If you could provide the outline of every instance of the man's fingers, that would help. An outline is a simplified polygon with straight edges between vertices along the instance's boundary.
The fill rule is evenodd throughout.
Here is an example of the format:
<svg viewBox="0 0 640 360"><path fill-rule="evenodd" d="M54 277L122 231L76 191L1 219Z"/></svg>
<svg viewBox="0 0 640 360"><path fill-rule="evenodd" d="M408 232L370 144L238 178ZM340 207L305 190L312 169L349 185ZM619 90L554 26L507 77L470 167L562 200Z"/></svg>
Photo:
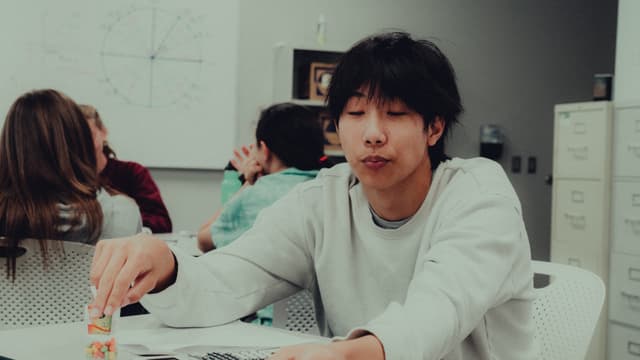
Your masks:
<svg viewBox="0 0 640 360"><path fill-rule="evenodd" d="M104 241L99 241L96 245L92 262L90 273L89 275L91 283L97 288L101 277L104 271L105 266L110 258L113 247Z"/></svg>
<svg viewBox="0 0 640 360"><path fill-rule="evenodd" d="M107 300L109 300L114 287L114 283L118 275L126 260L127 250L123 251L122 247L119 248L112 252L111 256L109 257L108 262L98 283L97 288L97 294L95 300L94 298L93 306L100 314L104 313L109 316L115 309L112 307L108 309L107 307Z"/></svg>
<svg viewBox="0 0 640 360"><path fill-rule="evenodd" d="M112 312L121 307L124 302L126 302L126 298L130 290L131 284L134 283L141 273L148 271L147 267L140 263L139 258L134 256L128 258L115 278L111 292L106 303L105 314L109 315L110 310Z"/></svg>
<svg viewBox="0 0 640 360"><path fill-rule="evenodd" d="M157 281L150 273L146 273L141 276L138 276L135 281L134 286L129 289L125 298L122 306L137 302L146 294L152 290L156 285Z"/></svg>

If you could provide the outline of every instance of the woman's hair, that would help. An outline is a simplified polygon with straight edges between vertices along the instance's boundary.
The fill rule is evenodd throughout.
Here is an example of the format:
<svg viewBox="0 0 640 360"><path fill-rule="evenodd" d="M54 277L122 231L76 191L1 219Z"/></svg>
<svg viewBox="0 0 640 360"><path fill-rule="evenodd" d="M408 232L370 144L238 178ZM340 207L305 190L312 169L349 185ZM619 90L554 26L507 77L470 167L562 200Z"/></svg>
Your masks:
<svg viewBox="0 0 640 360"><path fill-rule="evenodd" d="M291 103L282 103L273 105L262 111L257 126L255 135L258 147L263 140L269 149L273 153L288 167L294 167L301 170L313 170L322 168L329 165L324 154L324 148L325 140L321 123L316 113L305 107Z"/></svg>
<svg viewBox="0 0 640 360"><path fill-rule="evenodd" d="M39 239L43 253L47 252L47 239L61 240L78 226L83 226L89 238L86 242L93 242L98 239L102 225L102 211L96 197L98 186L95 152L90 128L79 108L70 98L55 90L47 89L27 93L18 98L9 109L0 137L0 234L7 257L7 274L14 278L17 248L22 238ZM61 217L61 205L66 205L70 209L69 216Z"/></svg>
<svg viewBox="0 0 640 360"><path fill-rule="evenodd" d="M84 104L80 104L79 107L87 121L93 120L97 128L102 131L106 131L106 128L96 108L90 105ZM115 158L117 157L115 152L110 146L106 140L103 145L103 151L104 155L108 158Z"/></svg>
<svg viewBox="0 0 640 360"><path fill-rule="evenodd" d="M367 37L356 44L343 55L333 74L327 97L328 107L332 117L339 123L339 118L349 99L363 86L368 87L370 100L374 99L382 103L389 100L400 100L423 117L425 131L429 128L437 116L441 116L445 124L443 135L435 145L428 149L432 167L437 167L439 163L447 158L444 152L445 139L452 125L456 123L463 108L457 86L454 69L447 58L434 43L426 40L414 40L405 32L392 32Z"/></svg>

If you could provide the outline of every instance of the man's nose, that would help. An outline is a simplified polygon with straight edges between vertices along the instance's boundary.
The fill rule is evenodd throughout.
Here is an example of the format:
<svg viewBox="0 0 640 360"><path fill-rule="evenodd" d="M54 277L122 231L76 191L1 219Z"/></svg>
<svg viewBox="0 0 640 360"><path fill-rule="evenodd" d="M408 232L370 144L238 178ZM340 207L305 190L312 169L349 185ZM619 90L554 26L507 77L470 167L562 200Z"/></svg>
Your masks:
<svg viewBox="0 0 640 360"><path fill-rule="evenodd" d="M363 138L366 145L373 146L378 146L383 145L386 141L386 136L381 117L377 113L373 113L366 121L366 126L364 130Z"/></svg>

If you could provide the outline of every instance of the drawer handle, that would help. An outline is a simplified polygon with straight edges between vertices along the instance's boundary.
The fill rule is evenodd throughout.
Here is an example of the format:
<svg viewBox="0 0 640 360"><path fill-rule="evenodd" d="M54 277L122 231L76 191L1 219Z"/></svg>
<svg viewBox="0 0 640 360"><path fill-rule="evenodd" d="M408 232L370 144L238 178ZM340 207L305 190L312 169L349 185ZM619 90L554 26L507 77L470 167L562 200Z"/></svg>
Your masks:
<svg viewBox="0 0 640 360"><path fill-rule="evenodd" d="M632 207L635 207L640 206L640 194L636 193L633 193L631 199Z"/></svg>
<svg viewBox="0 0 640 360"><path fill-rule="evenodd" d="M624 221L624 223L629 225L631 227L631 231L635 234L640 234L640 219L633 219L625 218Z"/></svg>
<svg viewBox="0 0 640 360"><path fill-rule="evenodd" d="M640 295L633 294L623 291L621 291L621 295L628 300L628 305L632 308L636 309L640 309Z"/></svg>
<svg viewBox="0 0 640 360"><path fill-rule="evenodd" d="M573 154L574 159L579 159L583 160L588 158L588 146L583 146L579 147L568 147L568 151Z"/></svg>
<svg viewBox="0 0 640 360"><path fill-rule="evenodd" d="M574 125L574 129L573 129L575 134L585 134L587 131L587 126L582 122L575 122Z"/></svg>
<svg viewBox="0 0 640 360"><path fill-rule="evenodd" d="M640 295L637 295L633 294L623 291L621 291L621 295L626 298L637 301L640 301Z"/></svg>
<svg viewBox="0 0 640 360"><path fill-rule="evenodd" d="M633 153L635 156L640 157L640 145L627 145L629 152Z"/></svg>
<svg viewBox="0 0 640 360"><path fill-rule="evenodd" d="M584 203L584 193L585 192L581 191L573 190L575 191L571 191L571 201L575 203ZM640 198L639 201L640 203Z"/></svg>
<svg viewBox="0 0 640 360"><path fill-rule="evenodd" d="M584 229L586 226L586 217L583 215L579 215L575 214L565 213L564 215L565 217L569 222L572 227L577 228Z"/></svg>
<svg viewBox="0 0 640 360"><path fill-rule="evenodd" d="M627 350L629 354L637 356L640 356L640 343L636 343L631 341L628 341L628 343Z"/></svg>
<svg viewBox="0 0 640 360"><path fill-rule="evenodd" d="M629 268L628 270L628 274L629 280L636 281L640 281L640 269L634 268Z"/></svg>

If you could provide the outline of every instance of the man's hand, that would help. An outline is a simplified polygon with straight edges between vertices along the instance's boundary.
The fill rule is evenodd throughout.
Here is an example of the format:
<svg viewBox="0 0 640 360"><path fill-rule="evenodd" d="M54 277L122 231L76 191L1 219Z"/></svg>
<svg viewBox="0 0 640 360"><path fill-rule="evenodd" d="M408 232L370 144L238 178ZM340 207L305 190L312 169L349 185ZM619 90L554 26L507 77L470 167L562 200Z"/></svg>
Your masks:
<svg viewBox="0 0 640 360"><path fill-rule="evenodd" d="M248 185L253 185L263 174L263 169L261 164L255 159L252 158L245 163L245 170L243 174Z"/></svg>
<svg viewBox="0 0 640 360"><path fill-rule="evenodd" d="M346 360L346 357L341 354L330 346L330 344L315 344L312 343L308 344L304 344L286 347L283 348L269 358L269 360Z"/></svg>
<svg viewBox="0 0 640 360"><path fill-rule="evenodd" d="M90 316L94 318L103 315L110 315L119 308L128 304L136 302L144 295L152 290L159 291L170 285L175 279L176 264L173 254L164 241L147 234L140 234L131 237L98 241L96 246L90 276L91 282L97 289L97 294L90 307Z"/></svg>
<svg viewBox="0 0 640 360"><path fill-rule="evenodd" d="M268 360L384 360L385 356L383 347L378 338L371 334L353 339L342 341L337 341L326 344L320 344L312 343L280 348L278 352L271 356Z"/></svg>
<svg viewBox="0 0 640 360"><path fill-rule="evenodd" d="M239 173L243 175L247 184L252 185L256 182L259 177L262 176L264 169L256 157L256 148L255 144L251 144L248 146L244 146L239 149L234 149L234 157L231 161L232 165L237 169Z"/></svg>
<svg viewBox="0 0 640 360"><path fill-rule="evenodd" d="M231 163L236 169L239 174L244 174L245 167L245 163L250 156L254 146L254 144L247 145L243 146L239 149L234 149L234 157L230 161Z"/></svg>

